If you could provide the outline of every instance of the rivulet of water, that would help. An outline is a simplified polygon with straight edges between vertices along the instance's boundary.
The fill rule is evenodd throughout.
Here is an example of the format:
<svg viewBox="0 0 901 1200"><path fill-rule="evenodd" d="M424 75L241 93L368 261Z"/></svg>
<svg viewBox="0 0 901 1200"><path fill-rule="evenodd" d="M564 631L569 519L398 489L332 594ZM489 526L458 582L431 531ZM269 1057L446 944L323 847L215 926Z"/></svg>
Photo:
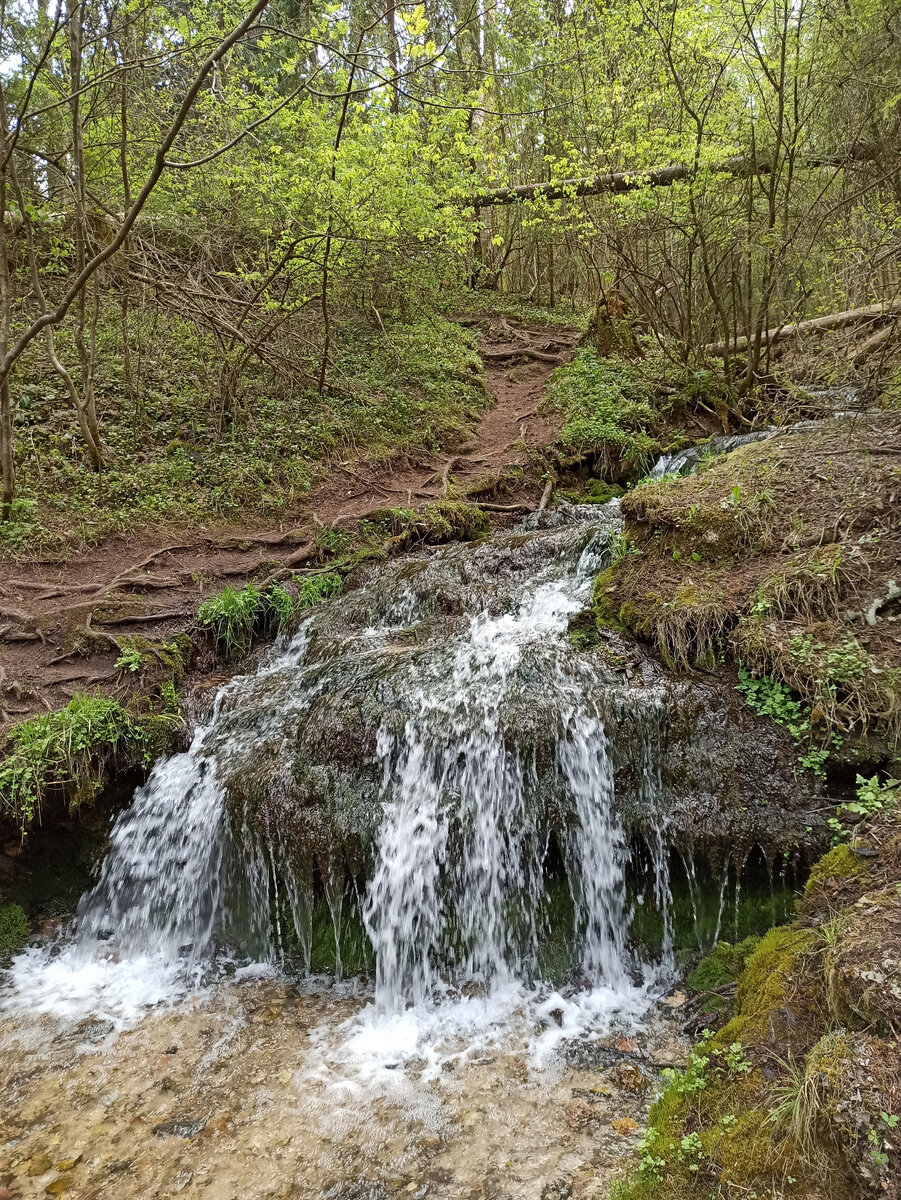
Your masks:
<svg viewBox="0 0 901 1200"><path fill-rule="evenodd" d="M223 954L277 964L289 930L309 967L315 895L328 901L338 945L348 906L358 903L376 958L374 1010L394 1020L409 1010L458 1003L469 1010L538 983L539 910L552 825L572 896L579 988L602 988L607 999L634 993L624 878L629 847L618 815L598 669L572 649L569 624L585 608L620 521L616 505L574 509L565 526L501 536L479 547L450 547L371 571L360 587L306 619L298 635L278 646L255 672L227 683L187 751L159 763L115 825L97 885L79 905L74 932L53 950L31 950L16 961L5 1002L62 1010L123 1011L197 984ZM348 790L344 760L359 757L374 782L369 800ZM323 752L323 713L341 718ZM344 854L338 829L355 838L355 862ZM375 730L369 745L359 723L361 712ZM351 712L359 746L343 730ZM637 769L652 781L653 762Z"/></svg>

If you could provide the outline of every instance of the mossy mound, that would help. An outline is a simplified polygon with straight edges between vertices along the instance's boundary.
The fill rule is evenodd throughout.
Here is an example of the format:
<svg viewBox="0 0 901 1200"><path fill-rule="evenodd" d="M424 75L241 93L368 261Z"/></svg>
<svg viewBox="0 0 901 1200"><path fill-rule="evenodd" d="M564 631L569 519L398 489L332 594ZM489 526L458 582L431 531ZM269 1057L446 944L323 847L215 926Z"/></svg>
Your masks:
<svg viewBox="0 0 901 1200"><path fill-rule="evenodd" d="M857 422L825 421L819 429L748 444L711 462L695 475L638 487L621 501L629 550L599 579L594 610L602 626L617 622L656 645L668 664L683 668L709 664L727 654L786 683L808 705L816 743L828 746L831 734L860 741L869 736L881 739L887 753L901 738L901 653L891 624L898 611L897 563L901 557L901 534L894 516L900 469L890 449L901 433L898 414L880 414Z"/></svg>
<svg viewBox="0 0 901 1200"><path fill-rule="evenodd" d="M889 813L865 830L866 858L844 846L831 851L815 867L796 922L770 930L752 950L739 977L734 1017L695 1048L688 1071L670 1076L651 1113L634 1172L614 1193L618 1200L708 1200L753 1195L781 1200L861 1200L874 1194L897 1198L901 1192L901 1151L895 1129L901 1108L901 1051L896 1034L901 1022L901 826ZM728 976L744 946L719 946L690 979L694 987L708 986ZM810 900L835 886L843 907L822 912Z"/></svg>
<svg viewBox="0 0 901 1200"><path fill-rule="evenodd" d="M700 1012L711 1014L723 1012L731 1007L731 1002L727 995L717 994L730 989L730 985L736 983L744 968L746 962L761 940L756 936L751 936L736 944L720 941L711 953L702 958L685 979L691 989L703 997Z"/></svg>
<svg viewBox="0 0 901 1200"><path fill-rule="evenodd" d="M371 515L373 521L386 527L390 537L386 547L390 552L399 552L427 545L436 545L456 541L471 541L485 536L492 530L488 516L478 505L462 501L444 500L431 503L418 510L395 508L379 510Z"/></svg>
<svg viewBox="0 0 901 1200"><path fill-rule="evenodd" d="M93 801L111 777L130 769L148 767L156 757L171 751L182 724L173 683L159 701L150 696L133 697L127 707L116 700L100 695L76 694L65 708L17 724L8 731L0 764L0 822L24 830L39 818L49 798L63 799L70 811Z"/></svg>
<svg viewBox="0 0 901 1200"><path fill-rule="evenodd" d="M849 881L855 880L866 873L866 861L848 844L842 843L832 849L813 866L805 886L804 893L797 904L800 915L822 914L838 907L842 892L847 893Z"/></svg>

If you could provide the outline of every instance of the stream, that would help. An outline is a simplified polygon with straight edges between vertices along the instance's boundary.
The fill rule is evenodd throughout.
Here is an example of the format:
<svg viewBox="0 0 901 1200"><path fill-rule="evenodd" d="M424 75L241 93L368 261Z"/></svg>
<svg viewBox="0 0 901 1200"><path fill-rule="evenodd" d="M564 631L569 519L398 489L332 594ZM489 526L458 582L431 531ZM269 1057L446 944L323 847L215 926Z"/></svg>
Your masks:
<svg viewBox="0 0 901 1200"><path fill-rule="evenodd" d="M159 762L112 827L108 852L71 925L17 957L0 990L0 1042L9 1090L2 1157L20 1195L271 1197L603 1197L633 1146L662 1069L684 1061L674 980L687 952L766 927L788 907L793 883L756 850L752 826L717 854L694 856L690 801L721 789L723 763L706 754L699 732L676 733L674 716L690 704L714 712L703 680L675 694L659 670L622 648L583 652L573 632L621 531L617 502L544 513L476 545L433 548L361 570L352 590L314 611L243 675L226 682L200 715L189 750ZM763 777L775 771L763 746Z"/></svg>

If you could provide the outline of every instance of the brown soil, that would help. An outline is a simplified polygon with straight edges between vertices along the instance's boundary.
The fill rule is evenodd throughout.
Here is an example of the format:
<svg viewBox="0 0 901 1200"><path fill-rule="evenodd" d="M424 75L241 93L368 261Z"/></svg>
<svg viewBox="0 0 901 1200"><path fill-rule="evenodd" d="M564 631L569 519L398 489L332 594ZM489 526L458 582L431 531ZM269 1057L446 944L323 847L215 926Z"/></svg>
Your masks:
<svg viewBox="0 0 901 1200"><path fill-rule="evenodd" d="M0 563L0 730L37 713L61 708L75 692L98 690L121 697L141 689L142 680L116 669L117 637L137 635L167 640L189 628L202 598L228 584L240 587L249 579L263 578L304 559L319 527L348 527L371 511L390 506L419 507L449 494L468 497L487 506L493 521L504 524L538 505L542 492L543 453L555 440L559 423L537 412L550 372L570 354L576 335L569 331L513 327L503 321L490 323L483 344L486 356L485 386L493 401L468 443L452 456L413 462L407 460L370 463L354 459L333 462L330 473L302 506L273 527L258 522L114 537L66 560Z"/></svg>

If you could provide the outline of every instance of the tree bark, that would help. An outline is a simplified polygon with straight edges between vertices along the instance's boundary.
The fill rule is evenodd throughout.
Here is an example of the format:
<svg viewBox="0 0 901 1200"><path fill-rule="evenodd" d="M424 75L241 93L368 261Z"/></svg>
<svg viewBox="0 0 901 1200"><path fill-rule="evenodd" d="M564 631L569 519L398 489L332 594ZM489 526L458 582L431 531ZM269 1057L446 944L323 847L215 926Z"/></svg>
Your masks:
<svg viewBox="0 0 901 1200"><path fill-rule="evenodd" d="M558 200L603 194L623 194L646 187L666 187L691 177L694 173L693 168L683 163L654 169L632 172L626 171L614 172L583 178L564 180L558 183L544 182L507 187L453 200L454 205L463 208L478 208L510 204L539 199ZM767 174L772 168L772 161L735 156L715 165L702 168L717 173L739 176ZM812 159L801 165L811 168L843 165L837 161L825 159ZM844 165L857 165L850 162Z"/></svg>

